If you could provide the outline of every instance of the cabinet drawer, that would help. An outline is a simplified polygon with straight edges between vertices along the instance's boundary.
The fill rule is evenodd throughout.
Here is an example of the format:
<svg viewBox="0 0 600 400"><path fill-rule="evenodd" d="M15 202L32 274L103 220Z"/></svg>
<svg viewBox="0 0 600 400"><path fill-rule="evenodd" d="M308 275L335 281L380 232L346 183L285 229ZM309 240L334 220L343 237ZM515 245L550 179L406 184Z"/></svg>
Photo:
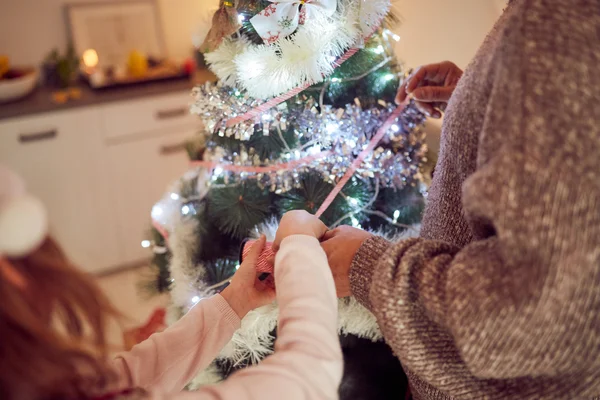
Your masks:
<svg viewBox="0 0 600 400"><path fill-rule="evenodd" d="M111 139L133 135L141 133L191 125L200 123L198 117L189 113L189 105L192 100L189 90L161 96L157 96L147 99L116 103L102 107L102 114L106 139Z"/></svg>

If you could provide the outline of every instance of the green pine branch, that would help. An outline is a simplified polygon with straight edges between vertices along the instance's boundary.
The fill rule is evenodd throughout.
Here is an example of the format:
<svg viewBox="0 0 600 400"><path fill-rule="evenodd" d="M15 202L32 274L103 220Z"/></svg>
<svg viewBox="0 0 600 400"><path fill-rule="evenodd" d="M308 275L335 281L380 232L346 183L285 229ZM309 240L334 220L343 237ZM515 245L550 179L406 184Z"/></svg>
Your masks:
<svg viewBox="0 0 600 400"><path fill-rule="evenodd" d="M237 238L245 238L254 227L268 218L271 213L270 210L269 194L268 190L259 188L255 180L249 179L236 186L224 188L213 188L209 193L207 214L215 223L221 232L228 234Z"/></svg>
<svg viewBox="0 0 600 400"><path fill-rule="evenodd" d="M235 273L239 264L237 259L220 259L210 263L205 263L204 266L206 273L202 278L204 283L208 286L212 286L231 278Z"/></svg>
<svg viewBox="0 0 600 400"><path fill-rule="evenodd" d="M373 209L380 211L398 224L408 226L419 223L421 221L425 205L425 199L417 187L407 187L401 190L391 188L386 188L382 189L374 205ZM368 219L363 226L368 229L373 230L382 230L392 235L402 232L406 229L401 226L395 226L384 219L376 215L370 215Z"/></svg>
<svg viewBox="0 0 600 400"><path fill-rule="evenodd" d="M281 196L277 203L281 215L292 210L305 210L310 213L315 214L321 205L332 191L334 187L334 185L326 181L322 173L314 170L304 174L300 178L300 187L289 192ZM360 208L370 200L371 196L368 184L360 179L352 178L343 189L341 194L337 196L321 218L325 224L329 226L346 215ZM361 220L360 214L354 214L355 218ZM344 221L348 222L350 218Z"/></svg>

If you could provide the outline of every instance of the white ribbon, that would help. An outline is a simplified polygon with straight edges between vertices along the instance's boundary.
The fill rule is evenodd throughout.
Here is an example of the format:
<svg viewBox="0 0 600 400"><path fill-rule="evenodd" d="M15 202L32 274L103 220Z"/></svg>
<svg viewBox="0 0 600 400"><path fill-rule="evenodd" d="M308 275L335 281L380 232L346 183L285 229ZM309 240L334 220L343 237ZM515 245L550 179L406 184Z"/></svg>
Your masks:
<svg viewBox="0 0 600 400"><path fill-rule="evenodd" d="M304 20L312 18L317 13L329 16L334 14L337 8L337 0L268 0L273 3L256 15L250 20L256 31L261 37L265 43L271 44L294 33L300 24L304 24Z"/></svg>

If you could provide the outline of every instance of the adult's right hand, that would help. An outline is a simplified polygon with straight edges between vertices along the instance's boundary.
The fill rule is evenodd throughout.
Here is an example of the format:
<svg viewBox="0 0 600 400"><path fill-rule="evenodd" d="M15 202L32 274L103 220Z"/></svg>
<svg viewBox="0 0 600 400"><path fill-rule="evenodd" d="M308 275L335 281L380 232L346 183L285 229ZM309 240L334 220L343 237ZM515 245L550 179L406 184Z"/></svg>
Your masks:
<svg viewBox="0 0 600 400"><path fill-rule="evenodd" d="M458 82L464 72L453 63L449 61L444 62L422 66L417 69L406 79L400 87L397 94L396 101L399 103L403 102L409 95L412 95L416 103L417 108L425 114L434 118L441 118L441 114L454 91Z"/></svg>

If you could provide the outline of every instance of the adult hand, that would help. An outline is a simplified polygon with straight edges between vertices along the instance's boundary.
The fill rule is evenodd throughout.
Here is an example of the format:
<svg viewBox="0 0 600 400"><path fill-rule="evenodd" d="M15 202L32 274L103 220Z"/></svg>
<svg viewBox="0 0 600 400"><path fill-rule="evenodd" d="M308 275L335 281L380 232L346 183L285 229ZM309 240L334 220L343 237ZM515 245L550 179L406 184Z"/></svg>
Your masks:
<svg viewBox="0 0 600 400"><path fill-rule="evenodd" d="M445 110L446 105L455 90L456 86L462 75L463 71L450 61L446 61L440 63L421 66L408 77L399 88L396 99L398 103L402 102L410 95L414 97L417 108L425 114L434 118L441 118L441 111Z"/></svg>
<svg viewBox="0 0 600 400"><path fill-rule="evenodd" d="M351 265L356 254L364 242L373 235L365 231L348 226L341 226L333 230L329 231L323 236L322 247L327 255L329 263L336 286L337 294L339 298L351 296L349 274Z"/></svg>
<svg viewBox="0 0 600 400"><path fill-rule="evenodd" d="M291 211L285 214L280 222L276 237L273 243L273 251L278 251L282 241L289 236L301 234L316 237L319 241L328 229L324 223L315 216L303 210L298 210L296 211Z"/></svg>
<svg viewBox="0 0 600 400"><path fill-rule="evenodd" d="M275 290L269 287L257 278L256 266L259 256L264 248L266 242L266 238L263 234L260 239L255 242L238 270L233 277L229 286L220 293L240 318L242 318L250 311L259 307L272 303L275 298Z"/></svg>

